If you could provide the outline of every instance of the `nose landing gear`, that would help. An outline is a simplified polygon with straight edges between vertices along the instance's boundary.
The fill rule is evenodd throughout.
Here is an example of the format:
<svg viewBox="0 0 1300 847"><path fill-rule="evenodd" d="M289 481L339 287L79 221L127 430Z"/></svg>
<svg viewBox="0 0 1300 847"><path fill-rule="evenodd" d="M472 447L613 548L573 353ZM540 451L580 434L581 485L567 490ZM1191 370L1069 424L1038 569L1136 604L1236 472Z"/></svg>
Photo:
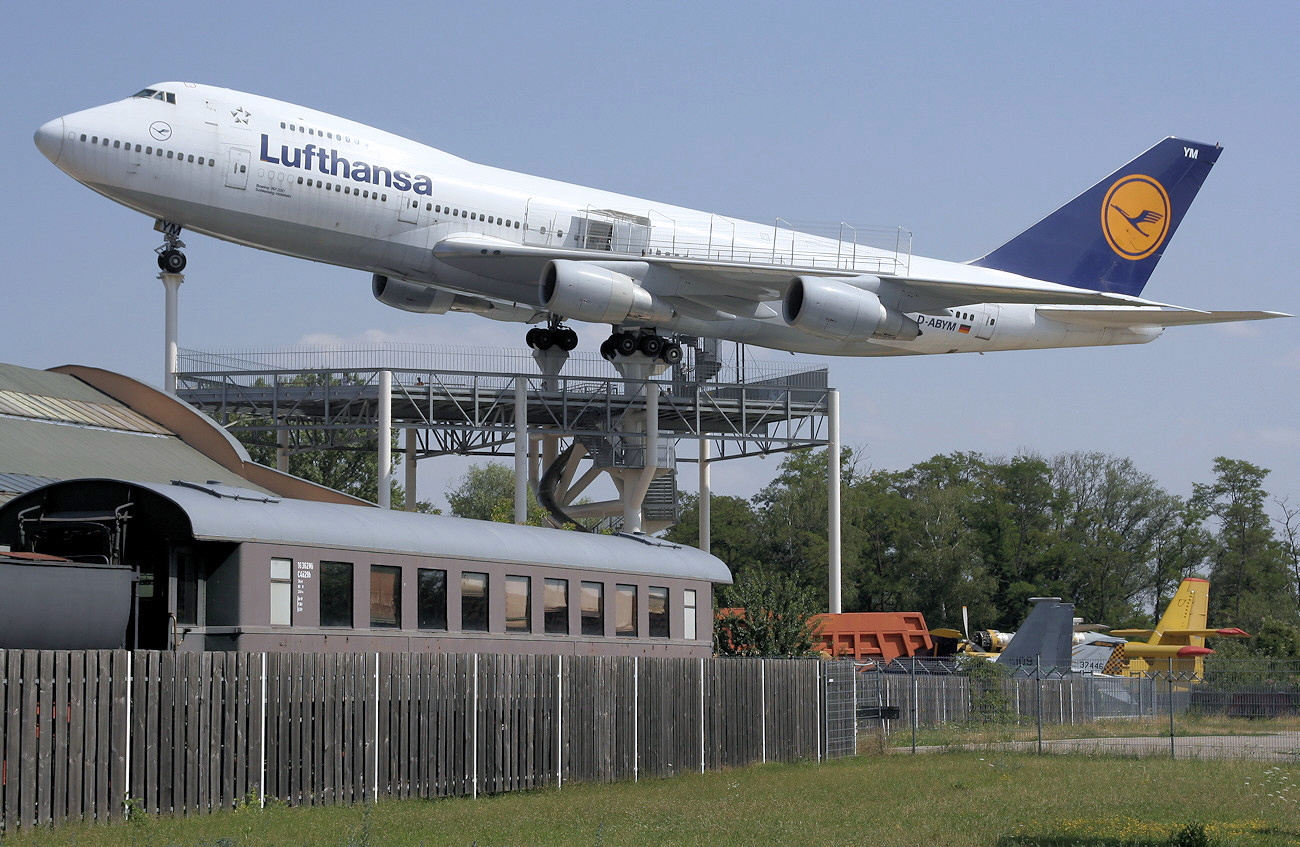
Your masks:
<svg viewBox="0 0 1300 847"><path fill-rule="evenodd" d="M180 250L186 246L179 237L182 229L181 225L159 219L155 224L155 229L162 233L164 238L164 244L156 249L158 266L161 272L179 274L185 269L187 262L185 255Z"/></svg>

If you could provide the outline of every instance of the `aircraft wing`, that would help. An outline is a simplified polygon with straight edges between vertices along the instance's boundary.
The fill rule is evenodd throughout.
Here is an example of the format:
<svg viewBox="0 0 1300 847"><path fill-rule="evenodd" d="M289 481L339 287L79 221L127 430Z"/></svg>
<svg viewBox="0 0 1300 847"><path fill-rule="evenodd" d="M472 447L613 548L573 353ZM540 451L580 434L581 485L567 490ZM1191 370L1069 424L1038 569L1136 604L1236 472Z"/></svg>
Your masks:
<svg viewBox="0 0 1300 847"><path fill-rule="evenodd" d="M1036 310L1038 314L1055 321L1094 328L1104 327L1176 326L1259 320L1292 316L1286 313L1269 311L1203 311L1176 307L1154 306L1084 306L1044 305Z"/></svg>
<svg viewBox="0 0 1300 847"><path fill-rule="evenodd" d="M1164 630L1160 633L1166 637L1220 637L1247 638L1251 636L1243 630L1236 628L1223 628L1219 629L1192 629ZM1156 632L1152 630L1127 629L1125 630L1113 630L1108 634L1128 638L1148 638Z"/></svg>
<svg viewBox="0 0 1300 847"><path fill-rule="evenodd" d="M1063 306L1103 306L1159 310L1165 305L1125 295L1095 291L1007 274L1000 281L966 281L850 272L837 268L709 260L654 254L643 255L520 244L474 233L460 233L441 240L433 249L434 258L456 268L489 277L509 279L516 282L539 279L547 262L560 259L598 263L637 262L669 272L675 283L671 291L655 292L676 302L685 301L684 313L717 310L734 314L755 314L754 305L779 300L797 275L845 279L857 276L878 277L881 299L891 298L905 312L931 312L955 306L986 303L1057 304Z"/></svg>

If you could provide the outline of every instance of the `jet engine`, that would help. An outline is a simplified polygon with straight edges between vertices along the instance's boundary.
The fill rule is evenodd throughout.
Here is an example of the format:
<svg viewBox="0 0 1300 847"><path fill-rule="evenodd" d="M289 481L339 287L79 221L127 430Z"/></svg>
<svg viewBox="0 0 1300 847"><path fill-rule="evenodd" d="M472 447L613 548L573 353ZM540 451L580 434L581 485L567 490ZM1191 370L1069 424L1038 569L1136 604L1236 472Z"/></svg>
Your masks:
<svg viewBox="0 0 1300 847"><path fill-rule="evenodd" d="M638 280L626 274L591 262L557 259L547 263L539 280L539 296L542 307L553 314L570 319L594 323L619 324L627 322L651 324L669 322L674 314L673 309L640 286ZM625 262L627 269L645 272L645 264Z"/></svg>
<svg viewBox="0 0 1300 847"><path fill-rule="evenodd" d="M442 289L398 279L392 279L384 275L374 274L372 278L372 292L375 298L385 305L418 314L444 314L449 311L468 312L486 315L494 309L494 304L488 300L453 293Z"/></svg>
<svg viewBox="0 0 1300 847"><path fill-rule="evenodd" d="M909 341L921 335L917 323L898 310L885 306L875 292L843 281L812 276L800 276L793 279L783 300L783 315L786 322L792 327L816 336L841 341L869 338ZM858 282L879 284L878 277L858 277Z"/></svg>

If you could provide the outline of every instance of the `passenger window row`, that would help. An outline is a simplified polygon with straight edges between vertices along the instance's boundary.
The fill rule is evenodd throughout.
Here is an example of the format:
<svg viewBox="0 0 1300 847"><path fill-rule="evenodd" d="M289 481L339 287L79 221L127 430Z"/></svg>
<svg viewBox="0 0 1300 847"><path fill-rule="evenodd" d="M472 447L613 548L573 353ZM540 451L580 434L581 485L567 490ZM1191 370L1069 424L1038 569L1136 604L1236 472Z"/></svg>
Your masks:
<svg viewBox="0 0 1300 847"><path fill-rule="evenodd" d="M134 152L146 155L154 155L179 161L215 167L215 158L182 153L161 147L155 148L151 145L134 144L95 135L88 136L83 132L79 137L80 142L98 146L109 147L111 142L112 149L123 149L130 152L134 146Z"/></svg>
<svg viewBox="0 0 1300 847"><path fill-rule="evenodd" d="M495 591L487 572L463 571L458 574L460 602L460 632L491 632L491 610L497 602L503 603L504 631L511 634L570 635L571 585L570 579L506 574ZM319 624L327 628L358 628L354 619L355 569L353 563L322 561L319 568ZM367 591L370 629L403 629L403 567L370 565ZM440 569L416 568L415 629L427 631L448 631L448 571ZM580 579L577 586L579 633L586 636L606 635L606 582ZM615 637L641 637L639 610L643 586L615 583L613 592L612 627ZM271 624L291 626L296 612L301 612L301 604L293 605L288 560L273 559L271 571ZM647 638L669 638L669 590L666 586L644 586L648 625ZM683 592L682 616L685 638L696 639L696 590L688 589ZM539 627L533 617L534 587L540 588L542 616Z"/></svg>
<svg viewBox="0 0 1300 847"><path fill-rule="evenodd" d="M361 144L360 138L355 141L350 136L346 136L342 134L297 124L282 121L279 128L294 131L311 136L328 138L330 140Z"/></svg>

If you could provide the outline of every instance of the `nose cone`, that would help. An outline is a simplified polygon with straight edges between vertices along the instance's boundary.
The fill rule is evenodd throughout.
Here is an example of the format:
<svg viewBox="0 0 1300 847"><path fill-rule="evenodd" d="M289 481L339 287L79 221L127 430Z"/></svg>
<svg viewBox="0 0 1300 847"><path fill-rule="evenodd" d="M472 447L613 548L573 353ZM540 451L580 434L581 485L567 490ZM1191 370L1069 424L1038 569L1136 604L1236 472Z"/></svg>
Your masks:
<svg viewBox="0 0 1300 847"><path fill-rule="evenodd" d="M39 150L52 162L57 164L61 152L64 139L64 122L62 118L57 118L46 123L37 130L34 137L35 143Z"/></svg>

